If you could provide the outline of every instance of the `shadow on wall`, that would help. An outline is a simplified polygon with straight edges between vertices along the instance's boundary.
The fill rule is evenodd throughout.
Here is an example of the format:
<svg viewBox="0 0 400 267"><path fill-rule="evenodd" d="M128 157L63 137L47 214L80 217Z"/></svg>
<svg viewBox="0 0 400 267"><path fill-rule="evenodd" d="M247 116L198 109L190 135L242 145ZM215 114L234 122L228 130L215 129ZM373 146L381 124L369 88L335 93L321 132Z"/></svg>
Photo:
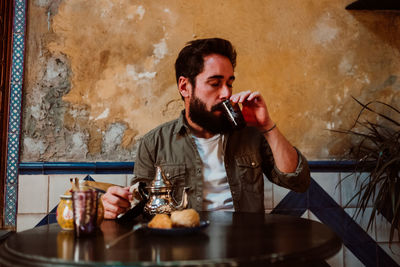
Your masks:
<svg viewBox="0 0 400 267"><path fill-rule="evenodd" d="M368 42L368 45L358 44L357 49L359 54L364 55L364 59L360 63L369 67L370 83L363 87L363 100L370 101L384 98L387 103L396 106L398 105L400 89L399 71L394 60L400 57L400 40L398 37L400 34L400 11L376 10L348 10L355 20L360 23L360 28L364 27L365 30L360 30L360 34L368 32L379 38L374 40L366 35L354 38L360 42ZM390 49L378 49L386 45ZM381 69L386 71L387 75L382 75ZM353 48L349 46L349 51ZM370 49L375 47L377 49ZM397 91L397 93L392 93Z"/></svg>
<svg viewBox="0 0 400 267"><path fill-rule="evenodd" d="M398 37L400 33L400 11L381 11L373 10L369 11L349 10L350 14L359 22L371 32L377 36L385 43L389 45L396 50L400 50L400 40Z"/></svg>

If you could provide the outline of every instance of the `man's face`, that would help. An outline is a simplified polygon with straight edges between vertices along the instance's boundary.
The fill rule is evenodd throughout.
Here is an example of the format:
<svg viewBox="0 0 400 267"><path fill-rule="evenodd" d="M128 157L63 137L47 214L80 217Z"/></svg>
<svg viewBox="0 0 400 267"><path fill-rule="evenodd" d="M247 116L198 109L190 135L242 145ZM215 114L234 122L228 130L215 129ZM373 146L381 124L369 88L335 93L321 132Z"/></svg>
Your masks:
<svg viewBox="0 0 400 267"><path fill-rule="evenodd" d="M220 103L227 99L229 99L232 93L232 84L235 78L233 74L233 68L231 63L228 58L220 55L213 54L208 56L204 57L204 68L202 72L196 76L196 87L191 89L191 94L189 98L189 118L204 129L213 134L227 132L230 128L229 121L223 116L222 111L218 107Z"/></svg>
<svg viewBox="0 0 400 267"><path fill-rule="evenodd" d="M205 130L213 134L224 133L230 130L231 126L228 120L225 116L215 114L212 112L218 110L219 106L217 105L213 106L211 112L206 109L205 103L195 96L190 99L189 110L189 116L192 121L203 128Z"/></svg>

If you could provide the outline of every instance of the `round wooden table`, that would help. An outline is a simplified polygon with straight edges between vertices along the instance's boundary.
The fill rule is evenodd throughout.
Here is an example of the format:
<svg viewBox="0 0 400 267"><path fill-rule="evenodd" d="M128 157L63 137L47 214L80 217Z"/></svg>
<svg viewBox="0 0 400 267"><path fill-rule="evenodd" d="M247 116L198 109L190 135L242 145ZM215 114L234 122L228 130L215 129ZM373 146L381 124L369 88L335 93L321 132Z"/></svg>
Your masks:
<svg viewBox="0 0 400 267"><path fill-rule="evenodd" d="M13 234L0 246L0 266L7 266L147 266L185 266L208 265L239 266L277 266L318 264L337 253L341 247L341 240L335 233L326 226L318 222L290 216L259 213L219 212L200 212L201 219L210 221L209 226L198 232L184 235L162 235L153 233L145 229L137 231L107 249L106 245L119 236L127 232L143 218L139 217L128 223L122 224L112 220L107 220L103 222L99 230L95 235L82 238L75 238L73 232L63 231L56 223Z"/></svg>

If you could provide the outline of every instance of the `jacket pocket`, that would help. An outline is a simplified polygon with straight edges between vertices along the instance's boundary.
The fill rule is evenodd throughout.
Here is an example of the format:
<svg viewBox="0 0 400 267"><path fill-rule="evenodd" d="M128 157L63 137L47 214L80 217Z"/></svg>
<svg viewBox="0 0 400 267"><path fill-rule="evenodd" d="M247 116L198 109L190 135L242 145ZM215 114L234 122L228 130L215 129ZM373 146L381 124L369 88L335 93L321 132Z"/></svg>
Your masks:
<svg viewBox="0 0 400 267"><path fill-rule="evenodd" d="M261 161L256 154L245 154L247 155L242 155L235 158L236 163L239 177L242 183L243 187L246 191L259 192L263 192L263 175L261 165Z"/></svg>

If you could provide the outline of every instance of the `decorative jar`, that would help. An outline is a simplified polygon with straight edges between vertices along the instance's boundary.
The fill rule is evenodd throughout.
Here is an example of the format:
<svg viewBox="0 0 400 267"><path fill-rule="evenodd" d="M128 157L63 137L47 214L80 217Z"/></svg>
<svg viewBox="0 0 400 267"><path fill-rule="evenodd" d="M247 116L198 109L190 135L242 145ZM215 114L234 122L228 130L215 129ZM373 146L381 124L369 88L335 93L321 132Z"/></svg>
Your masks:
<svg viewBox="0 0 400 267"><path fill-rule="evenodd" d="M56 214L56 218L58 223L62 229L67 230L73 230L74 228L73 210L72 203L72 196L70 195L61 195L60 198L60 202L57 209Z"/></svg>

